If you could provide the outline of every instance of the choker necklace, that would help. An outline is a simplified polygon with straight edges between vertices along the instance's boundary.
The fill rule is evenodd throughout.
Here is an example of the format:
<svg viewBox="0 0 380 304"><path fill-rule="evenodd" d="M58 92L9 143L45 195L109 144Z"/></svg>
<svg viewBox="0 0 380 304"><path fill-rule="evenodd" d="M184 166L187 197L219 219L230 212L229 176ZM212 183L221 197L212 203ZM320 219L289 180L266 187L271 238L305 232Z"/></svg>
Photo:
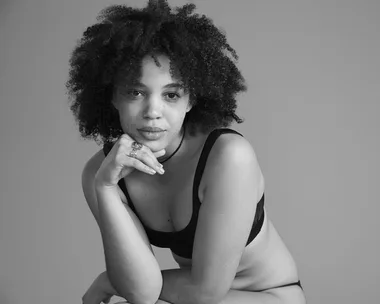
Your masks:
<svg viewBox="0 0 380 304"><path fill-rule="evenodd" d="M183 136L179 145L175 151L167 158L163 161L158 161L162 164L167 161L175 155L180 148L184 139L185 135L185 134L186 129L184 125L184 131Z"/></svg>

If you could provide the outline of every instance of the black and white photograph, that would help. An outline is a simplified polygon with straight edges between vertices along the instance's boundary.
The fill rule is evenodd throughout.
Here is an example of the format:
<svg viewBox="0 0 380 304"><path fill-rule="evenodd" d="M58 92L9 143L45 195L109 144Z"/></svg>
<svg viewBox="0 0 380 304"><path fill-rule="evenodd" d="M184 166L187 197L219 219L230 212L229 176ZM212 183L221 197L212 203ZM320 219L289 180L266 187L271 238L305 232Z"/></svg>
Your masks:
<svg viewBox="0 0 380 304"><path fill-rule="evenodd" d="M380 163L380 2L375 0L296 1L211 0L0 0L0 304L293 304L337 304L378 303L380 275L380 202L379 197Z"/></svg>

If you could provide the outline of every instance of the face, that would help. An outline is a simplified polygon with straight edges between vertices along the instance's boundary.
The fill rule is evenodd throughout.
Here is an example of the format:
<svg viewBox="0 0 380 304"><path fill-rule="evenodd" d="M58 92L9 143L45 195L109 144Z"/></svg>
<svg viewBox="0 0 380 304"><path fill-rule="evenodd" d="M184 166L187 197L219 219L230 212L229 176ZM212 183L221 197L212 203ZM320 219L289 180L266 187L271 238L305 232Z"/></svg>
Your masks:
<svg viewBox="0 0 380 304"><path fill-rule="evenodd" d="M117 83L112 102L119 114L120 121L123 131L137 141L147 146L154 152L164 149L168 149L174 142L178 141L183 123L186 114L191 108L189 101L189 95L182 86L179 79L173 79L170 74L170 62L168 57L161 55L156 57L162 66L158 67L151 56L144 57L142 61L142 71L140 79L128 82L121 79ZM150 127L156 127L164 130L163 132L155 133L148 133L141 130Z"/></svg>

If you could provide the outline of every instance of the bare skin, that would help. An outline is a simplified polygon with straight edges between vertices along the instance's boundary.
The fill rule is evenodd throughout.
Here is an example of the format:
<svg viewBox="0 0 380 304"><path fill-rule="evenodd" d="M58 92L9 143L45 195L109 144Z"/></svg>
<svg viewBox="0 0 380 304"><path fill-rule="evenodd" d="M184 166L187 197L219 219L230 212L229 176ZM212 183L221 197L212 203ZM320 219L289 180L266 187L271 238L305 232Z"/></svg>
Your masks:
<svg viewBox="0 0 380 304"><path fill-rule="evenodd" d="M164 164L165 174L150 175L136 170L123 179L139 216L146 226L159 231L178 231L187 226L192 214L192 188L195 171L204 142L207 136L206 134L201 134L195 137L186 136L186 147L190 147L186 154L186 162L173 161ZM302 290L297 286L275 288L259 293L254 291L298 281L297 267L289 251L282 240L265 211L265 221L260 232L256 237L245 249L240 261L236 275L229 292L223 303L241 303L254 301L258 294L268 294L274 296L274 301L269 303L277 303L278 298L283 303L304 304L305 300ZM213 176L208 175L207 164L200 185L198 195L202 203L204 187ZM173 257L180 267L184 269L191 267L192 260L180 257L172 253ZM101 164L104 159L104 154L101 149L93 158L93 165ZM119 187L120 200L128 207L128 201ZM261 184L260 193L264 193L264 183ZM147 238L144 230L140 230L141 235ZM211 150L209 155L211 159L215 152ZM157 303L168 303L160 299ZM225 134L221 136L237 136L230 134Z"/></svg>

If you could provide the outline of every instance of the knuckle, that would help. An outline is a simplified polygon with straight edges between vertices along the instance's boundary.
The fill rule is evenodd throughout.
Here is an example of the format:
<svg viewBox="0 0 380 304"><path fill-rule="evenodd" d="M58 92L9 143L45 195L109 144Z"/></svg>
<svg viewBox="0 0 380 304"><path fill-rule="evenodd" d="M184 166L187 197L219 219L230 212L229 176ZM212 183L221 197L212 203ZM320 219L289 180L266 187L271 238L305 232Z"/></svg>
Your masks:
<svg viewBox="0 0 380 304"><path fill-rule="evenodd" d="M152 152L149 148L147 148L144 150L145 156L150 158L153 157L154 159L154 154Z"/></svg>

